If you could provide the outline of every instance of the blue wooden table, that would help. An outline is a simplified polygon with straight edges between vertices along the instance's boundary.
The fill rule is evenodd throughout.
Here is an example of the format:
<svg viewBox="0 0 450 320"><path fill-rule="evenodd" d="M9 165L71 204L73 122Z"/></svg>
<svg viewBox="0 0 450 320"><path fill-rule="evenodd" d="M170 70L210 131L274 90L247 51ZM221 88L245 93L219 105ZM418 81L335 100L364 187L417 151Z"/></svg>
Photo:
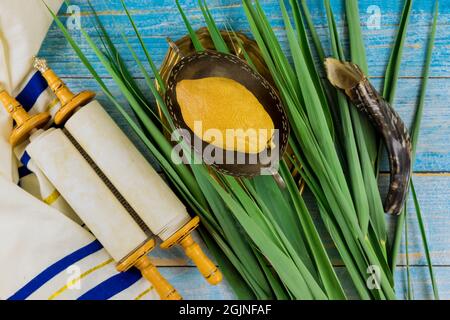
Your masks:
<svg viewBox="0 0 450 320"><path fill-rule="evenodd" d="M450 299L450 115L449 111L450 95L450 0L441 0L439 23L421 132L415 169L414 180L424 216L432 258L436 273L441 298ZM395 103L395 107L407 123L411 122L418 95L426 46L432 18L433 0L415 0L406 41L400 78ZM359 4L362 28L365 39L371 76L375 85L381 87L387 62L397 29L403 1L399 0L360 0ZM143 36L147 46L157 63L161 63L167 49L166 36L177 39L187 32L177 11L173 0L125 0ZM41 55L47 58L55 71L60 74L73 90L92 89L99 93L99 98L110 111L112 115L125 131L129 131L123 120L113 109L65 40L57 27L52 26L41 50ZM187 299L219 299L234 298L226 283L216 287L208 286L197 271L181 252L175 249L171 251L158 251L153 254L154 262ZM130 36L132 45L139 47L118 0L91 0L94 6L138 81L143 80L121 38L120 31ZM409 217L409 254L415 298L430 298L432 294L416 218L412 213ZM230 24L234 29L250 32L239 0L207 0L217 22ZM277 0L260 0L283 44L287 47L282 20ZM309 0L308 3L326 49L328 45L325 12L321 1ZM81 24L93 37L97 37L86 0L72 0L71 3L81 8ZM406 279L404 245L402 249L396 276L397 290L399 298L405 297ZM204 25L196 0L181 0L182 4L196 28ZM338 26L342 32L344 27L342 0L332 0ZM77 29L73 29L72 34L91 59L95 57ZM121 96L106 72L97 62L96 68L115 94ZM343 272L342 262L337 257L333 262L339 273ZM59 14L64 19L68 18L67 9L64 5ZM373 24L375 15L380 12L380 25ZM382 173L380 185L386 185L387 176ZM382 171L388 171L386 162Z"/></svg>

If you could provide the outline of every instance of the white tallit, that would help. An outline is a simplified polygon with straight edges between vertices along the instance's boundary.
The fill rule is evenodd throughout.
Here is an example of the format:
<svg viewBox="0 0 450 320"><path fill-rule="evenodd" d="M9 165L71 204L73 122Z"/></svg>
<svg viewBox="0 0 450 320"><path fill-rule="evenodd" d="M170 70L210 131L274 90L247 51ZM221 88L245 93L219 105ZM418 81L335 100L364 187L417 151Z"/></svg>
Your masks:
<svg viewBox="0 0 450 320"><path fill-rule="evenodd" d="M0 110L0 299L142 299L154 299L158 297L136 269L122 274L115 271L115 263L97 240L77 223L77 218L41 172L34 167L31 159L24 153L25 145L18 146L13 152L8 142L12 127L12 121L1 105ZM38 51L52 20L41 0L0 0L0 81L12 95L18 99L31 114L51 108L52 115L57 109L54 96L45 84L39 74L31 69L31 59ZM46 0L47 4L55 11L61 6L62 0ZM17 186L20 171L21 175L20 184L24 189Z"/></svg>

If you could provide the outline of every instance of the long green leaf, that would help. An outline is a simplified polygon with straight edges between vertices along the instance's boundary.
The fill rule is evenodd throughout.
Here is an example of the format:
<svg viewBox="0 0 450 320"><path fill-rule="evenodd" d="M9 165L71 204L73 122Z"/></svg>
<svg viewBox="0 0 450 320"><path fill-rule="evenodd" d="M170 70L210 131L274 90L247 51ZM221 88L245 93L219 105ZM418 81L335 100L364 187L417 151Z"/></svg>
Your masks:
<svg viewBox="0 0 450 320"><path fill-rule="evenodd" d="M343 137L346 153L347 164L350 175L349 177L356 209L363 234L367 234L369 225L369 206L366 194L361 166L351 120L350 113L350 107L343 93L337 92L340 116L342 123ZM333 54L334 58L342 60L345 60L339 38L337 33L335 21L329 0L325 0L325 6L327 15Z"/></svg>
<svg viewBox="0 0 450 320"><path fill-rule="evenodd" d="M206 21L208 30L215 47L216 50L220 52L227 53L231 53L221 34L208 8L205 0L198 0L199 5L203 14L205 21Z"/></svg>
<svg viewBox="0 0 450 320"><path fill-rule="evenodd" d="M179 11L185 24L193 44L196 50L196 51L200 52L205 50L203 46L199 40L197 35L193 29L181 6L179 2L179 0L176 0L176 4Z"/></svg>
<svg viewBox="0 0 450 320"><path fill-rule="evenodd" d="M434 296L435 300L439 300L439 293L434 273L433 269L433 265L431 259L427 237L423 219L418 199L415 188L413 182L411 182L411 190L412 196L416 210L416 215L420 231L426 258L430 277Z"/></svg>
<svg viewBox="0 0 450 320"><path fill-rule="evenodd" d="M262 252L268 259L272 265L277 271L285 285L299 299L312 299L312 298L327 299L324 293L311 277L306 268L299 269L288 256L273 244L270 239L252 219L248 216L243 208L227 193L223 189L213 183L212 185L216 190L241 224L247 231L254 242L260 247ZM207 179L213 179L208 176Z"/></svg>
<svg viewBox="0 0 450 320"><path fill-rule="evenodd" d="M361 25L358 4L358 0L345 0L346 17L347 21L350 46L351 60L362 68L363 71L367 76L369 73L364 42L360 25ZM357 131L362 131L362 136L364 137L364 141L369 158L373 167L375 167L378 153L378 139L375 134L375 130L369 121L363 115L357 114L353 116L354 122L360 125L361 129ZM360 153L364 153L364 150L360 150ZM359 142L362 139L358 139ZM361 141L360 144L360 149L361 147ZM365 172L366 168L363 169Z"/></svg>
<svg viewBox="0 0 450 320"><path fill-rule="evenodd" d="M133 121L123 109L121 105L117 101L110 93L108 89L93 68L83 53L73 40L73 39L65 28L65 26L53 12L52 13L58 26L62 31L64 35L74 49L81 60L92 73L95 78L101 86L105 93L125 118L130 125L144 142L166 171L169 177L175 181L177 186L184 186L184 185L168 163L165 163L166 160L152 144L141 130ZM204 224L208 226L209 231L221 248L231 260L229 261L234 261L234 266L239 267L239 263L236 262L233 254L228 251L227 247L220 239L220 238L209 224L204 221ZM183 190L188 194L190 194L189 189ZM107 63L107 59L102 62ZM226 269L226 266L222 267Z"/></svg>
<svg viewBox="0 0 450 320"><path fill-rule="evenodd" d="M124 0L120 0L123 8L128 18L130 23L132 26L138 40L150 66L157 81L163 93L165 92L165 85L160 75L158 70L151 57L137 27L128 10L125 4Z"/></svg>
<svg viewBox="0 0 450 320"><path fill-rule="evenodd" d="M305 69L301 50L296 42L296 36L292 28L284 3L280 2L291 52L294 57L294 65L296 69L292 72L289 65L285 63L283 52L279 49L278 43L257 0L254 8L249 1L244 1L244 8L253 33L285 103L293 127L293 131L297 137L291 140L298 141L303 152L308 160L306 167L310 167L318 177L317 181L325 195L316 194L320 199L324 199L327 203L326 208L330 208L340 227L344 230L344 235L348 244L358 241L353 248L356 254L360 249L363 253L362 257L367 263L381 265L376 252L371 244L365 238L359 228L358 223L354 221L355 214L347 184L343 175L341 166L335 150L331 143L327 145L319 142L326 141L331 141L329 133L324 130L318 130L316 113L320 115L320 109L313 109L313 104L298 105L311 99L318 101L314 96L314 89L304 90L309 85L302 82L308 80L307 74L309 70ZM382 282L383 292L381 296L391 298L396 298L388 280L389 276L383 270L383 277L387 277ZM302 91L301 100L297 95L294 88L297 81ZM359 265L362 277L366 270L363 264L368 265L364 262ZM319 117L319 123L324 124L323 118ZM309 97L309 91L313 91ZM313 183L310 179L308 183Z"/></svg>
<svg viewBox="0 0 450 320"><path fill-rule="evenodd" d="M408 24L410 19L410 15L412 8L413 0L406 0L404 6L400 21L398 33L390 57L387 67L385 75L385 80L383 92L383 95L387 101L388 101L392 104L394 99L401 65L402 54L406 37L407 29Z"/></svg>
<svg viewBox="0 0 450 320"><path fill-rule="evenodd" d="M296 185L286 165L282 162L281 169L286 180L287 187L290 191L293 202L299 216L300 221L305 233L308 244L310 247L316 263L317 268L321 277L325 289L330 299L335 299L339 300L346 299L346 296L332 265L314 224L302 197L298 195Z"/></svg>
<svg viewBox="0 0 450 320"><path fill-rule="evenodd" d="M439 3L437 0L435 3L434 16L432 24L432 28L429 41L427 48L424 72L423 81L421 88L419 102L416 112L411 131L411 136L413 148L413 152L415 155L419 136L420 128L424 107L426 93L427 83L429 76L435 38L436 34L439 11ZM426 234L419 202L417 199L413 181L411 179L411 188L418 221L426 257L433 289L434 298L439 301L439 294L433 270L433 266L429 250L428 242Z"/></svg>
<svg viewBox="0 0 450 320"><path fill-rule="evenodd" d="M411 131L412 154L414 160L419 136L421 121L423 114L425 99L429 76L436 33L439 10L439 4L436 0L432 25L426 53L425 64L423 75L423 79L420 91L419 99ZM405 216L404 214L407 207L406 204L397 220L393 239L390 254L390 262L391 268L395 268L401 241L405 220ZM427 256L427 263L431 271L430 274L433 281L434 275L432 271L432 261ZM416 211L416 214L421 215L419 203L414 202ZM422 241L426 242L426 235L423 233ZM407 6L405 5L404 13L409 12ZM426 251L428 251L428 247L426 244L424 247ZM437 291L434 285L433 289L436 294ZM439 298L438 297L435 293L435 298ZM403 17L402 21L407 19ZM412 179L410 184L413 184Z"/></svg>

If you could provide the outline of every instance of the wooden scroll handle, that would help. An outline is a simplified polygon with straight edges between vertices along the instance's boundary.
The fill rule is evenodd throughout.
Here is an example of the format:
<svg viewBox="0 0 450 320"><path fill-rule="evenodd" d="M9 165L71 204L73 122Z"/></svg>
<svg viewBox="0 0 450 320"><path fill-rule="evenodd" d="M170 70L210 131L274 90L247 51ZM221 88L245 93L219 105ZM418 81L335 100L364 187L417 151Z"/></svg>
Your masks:
<svg viewBox="0 0 450 320"><path fill-rule="evenodd" d="M51 118L50 113L46 112L40 113L33 116L30 116L18 101L8 94L6 90L0 87L0 101L3 105L6 110L11 116L15 120L15 125L9 139L9 141L12 146L16 146L26 140L34 129L38 129L44 127L48 123Z"/></svg>
<svg viewBox="0 0 450 320"><path fill-rule="evenodd" d="M78 108L85 105L94 99L95 93L91 91L83 91L76 95L69 89L66 85L54 72L47 64L47 60L36 57L35 56L33 65L38 70L39 70L47 82L49 86L61 103L61 107L55 115L55 125L63 125L73 114Z"/></svg>
<svg viewBox="0 0 450 320"><path fill-rule="evenodd" d="M187 235L184 239L180 241L180 244L183 248L186 254L195 264L201 273L210 284L215 285L221 282L223 277L222 274L217 267L205 254L200 247L194 240L191 235Z"/></svg>
<svg viewBox="0 0 450 320"><path fill-rule="evenodd" d="M152 284L162 300L182 300L181 295L177 291L161 274L156 267L152 264L150 260L147 256L143 256L136 262L135 267L140 270L144 278Z"/></svg>
<svg viewBox="0 0 450 320"><path fill-rule="evenodd" d="M191 233L194 229L198 227L200 221L198 216L190 221L173 235L161 244L161 248L165 249L169 248L176 244L181 245L188 257L192 260L206 280L212 285L216 285L222 281L223 276L218 268L208 257L194 240Z"/></svg>
<svg viewBox="0 0 450 320"><path fill-rule="evenodd" d="M136 267L141 273L144 278L151 283L153 287L157 292L162 300L182 300L181 296L173 286L165 279L151 262L147 255L155 246L155 241L152 238L143 244L129 255L119 262L116 267L119 272L124 272L132 267Z"/></svg>

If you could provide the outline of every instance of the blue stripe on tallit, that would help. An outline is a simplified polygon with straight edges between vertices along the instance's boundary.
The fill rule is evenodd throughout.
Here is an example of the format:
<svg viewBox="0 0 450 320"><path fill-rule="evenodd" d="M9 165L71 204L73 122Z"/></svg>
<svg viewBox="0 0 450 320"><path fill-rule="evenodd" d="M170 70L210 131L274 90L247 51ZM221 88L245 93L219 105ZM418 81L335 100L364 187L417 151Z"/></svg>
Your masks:
<svg viewBox="0 0 450 320"><path fill-rule="evenodd" d="M139 270L135 268L133 268L126 272L120 273L104 281L95 287L91 289L78 298L77 300L106 300L125 290L131 286L139 280L142 276Z"/></svg>
<svg viewBox="0 0 450 320"><path fill-rule="evenodd" d="M25 166L22 166L18 168L19 177L20 179L29 175L33 173Z"/></svg>
<svg viewBox="0 0 450 320"><path fill-rule="evenodd" d="M102 249L102 246L97 239L89 244L68 255L47 268L39 274L14 294L7 300L24 300L49 281L61 272L68 268L68 267L92 254Z"/></svg>
<svg viewBox="0 0 450 320"><path fill-rule="evenodd" d="M29 154L25 151L22 156L20 160L23 165L24 166L19 167L18 171L19 175L19 179L24 177L28 175L33 173L32 170L31 172L27 166L30 160L30 158Z"/></svg>
<svg viewBox="0 0 450 320"><path fill-rule="evenodd" d="M20 160L23 165L26 166L27 166L30 160L30 158L29 154L25 151L22 156Z"/></svg>
<svg viewBox="0 0 450 320"><path fill-rule="evenodd" d="M36 72L31 78L27 84L16 98L17 101L19 101L26 111L29 111L35 104L41 94L47 89L48 85L46 81L43 77L40 72Z"/></svg>

